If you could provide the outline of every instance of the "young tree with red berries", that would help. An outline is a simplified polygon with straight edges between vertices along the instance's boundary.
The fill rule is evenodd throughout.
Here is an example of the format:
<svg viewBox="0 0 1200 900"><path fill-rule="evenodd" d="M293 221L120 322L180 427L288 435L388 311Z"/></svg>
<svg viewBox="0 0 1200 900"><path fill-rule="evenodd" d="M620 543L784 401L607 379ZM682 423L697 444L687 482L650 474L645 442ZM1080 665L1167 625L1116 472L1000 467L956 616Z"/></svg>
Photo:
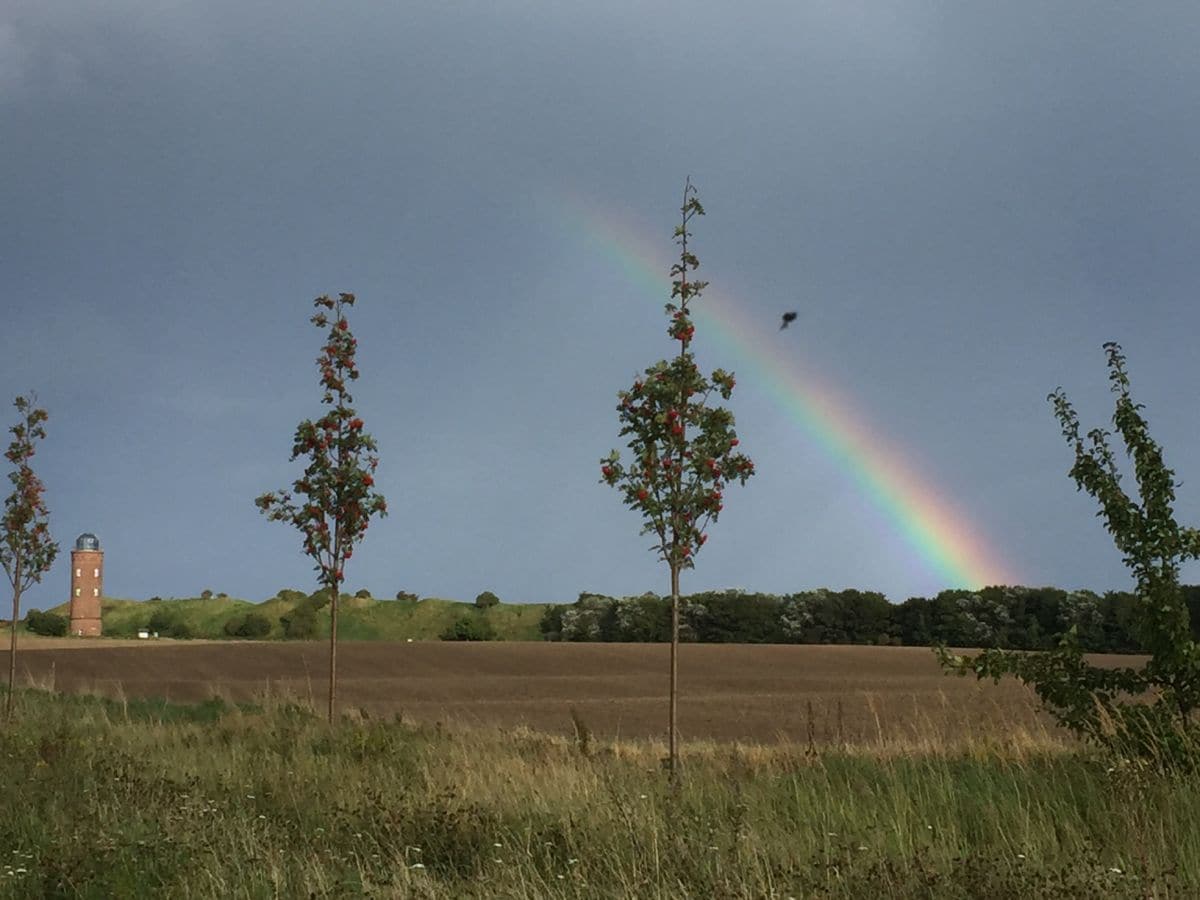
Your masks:
<svg viewBox="0 0 1200 900"><path fill-rule="evenodd" d="M303 420L296 429L291 460L308 459L303 475L294 481L292 490L262 494L254 503L269 519L290 523L302 533L305 552L314 559L321 584L329 589L331 618L328 719L332 724L336 714L336 667L338 599L346 562L353 556L354 545L363 539L372 515L386 516L386 500L372 488L378 462L376 441L364 430L364 422L350 405L353 401L346 384L360 377L355 360L357 342L350 330L344 310L356 302L353 294L343 293L335 300L323 295L313 302L319 311L310 319L316 327L329 330L317 361L323 393L321 402L332 407L320 420Z"/></svg>
<svg viewBox="0 0 1200 900"><path fill-rule="evenodd" d="M734 480L743 484L754 472L753 462L739 450L732 412L708 402L714 393L728 401L735 384L734 375L718 368L707 379L698 368L690 348L695 330L689 307L708 283L689 279L689 272L699 268L698 258L688 249L690 220L705 213L688 178L685 184L681 222L673 234L680 247L679 261L671 267L672 293L665 309L669 317L668 335L680 345L674 360L663 360L646 369L629 390L619 391L617 411L621 425L620 437L628 437L632 460L623 464L617 449L601 460L602 481L621 490L624 502L642 514L645 523L641 533L654 535L651 548L669 566L671 591L671 627L668 767L673 781L678 775L677 705L680 571L693 567L696 555L707 539L707 528L716 522L723 507L723 489Z"/></svg>
<svg viewBox="0 0 1200 900"><path fill-rule="evenodd" d="M19 423L9 429L14 437L4 456L16 468L7 476L15 489L5 501L3 520L3 535L0 541L0 560L13 589L9 673L5 712L6 720L12 718L17 648L17 635L21 595L50 569L60 548L50 537L47 520L48 513L44 500L44 485L34 472L30 462L35 452L35 440L45 439L43 424L48 418L46 411L35 406L36 396L18 397L13 402L20 416Z"/></svg>

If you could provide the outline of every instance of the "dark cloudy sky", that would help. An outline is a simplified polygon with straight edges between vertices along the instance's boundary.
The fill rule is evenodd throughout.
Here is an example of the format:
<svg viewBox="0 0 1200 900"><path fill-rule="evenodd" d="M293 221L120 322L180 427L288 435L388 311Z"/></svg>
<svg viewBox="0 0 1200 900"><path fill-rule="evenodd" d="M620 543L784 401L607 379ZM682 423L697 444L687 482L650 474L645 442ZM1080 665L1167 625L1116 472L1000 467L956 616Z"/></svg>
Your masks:
<svg viewBox="0 0 1200 900"><path fill-rule="evenodd" d="M1179 518L1200 523L1198 288L1200 284L1200 9L1194 3L1018 2L999 4L813 2L681 3L420 2L376 3L7 0L0 9L0 375L5 401L33 388L52 416L36 459L64 556L26 601L43 608L68 598L68 550L78 532L95 531L106 549L106 593L117 597L186 596L207 588L257 600L315 579L296 533L259 515L252 498L298 474L288 458L296 422L321 414L314 363L321 336L307 321L316 294L354 291L362 373L356 404L381 447L379 483L392 508L352 560L348 587L469 599L488 588L507 601L572 601L581 589L619 595L667 588L667 576L615 491L598 484L597 459L618 444L614 396L642 368L674 350L664 333L665 268L657 291L586 224L603 219L645 236L644 255L667 259L684 177L690 174L709 213L694 226L702 272L783 369L767 370L702 319L695 343L701 363L739 372L731 409L759 475L735 489L684 591L726 587L782 592L825 586L884 590L894 601L954 586L786 398L775 374L816 373L893 456L949 504L1017 583L1107 589L1131 585L1091 500L1065 476L1072 459L1045 396L1062 384L1089 428L1112 415L1101 342L1123 342L1138 398L1180 479ZM789 331L775 330L786 309L801 313Z"/></svg>

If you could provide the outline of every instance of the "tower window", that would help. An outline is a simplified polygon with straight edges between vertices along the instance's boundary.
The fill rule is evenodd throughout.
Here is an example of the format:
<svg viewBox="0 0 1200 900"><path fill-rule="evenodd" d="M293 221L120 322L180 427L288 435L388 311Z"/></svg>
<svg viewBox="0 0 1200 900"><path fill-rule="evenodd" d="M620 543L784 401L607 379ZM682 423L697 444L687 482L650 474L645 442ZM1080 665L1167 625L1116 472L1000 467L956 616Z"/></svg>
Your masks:
<svg viewBox="0 0 1200 900"><path fill-rule="evenodd" d="M76 578L81 577L81 571L83 571L79 568L76 568L75 572Z"/></svg>
<svg viewBox="0 0 1200 900"><path fill-rule="evenodd" d="M99 568L95 568L94 571L94 577L98 578L100 574L100 572Z"/></svg>
<svg viewBox="0 0 1200 900"><path fill-rule="evenodd" d="M81 589L77 587L74 590L74 596L78 597L81 596Z"/></svg>
<svg viewBox="0 0 1200 900"><path fill-rule="evenodd" d="M99 592L98 588L93 588L93 594L94 598L99 596Z"/></svg>

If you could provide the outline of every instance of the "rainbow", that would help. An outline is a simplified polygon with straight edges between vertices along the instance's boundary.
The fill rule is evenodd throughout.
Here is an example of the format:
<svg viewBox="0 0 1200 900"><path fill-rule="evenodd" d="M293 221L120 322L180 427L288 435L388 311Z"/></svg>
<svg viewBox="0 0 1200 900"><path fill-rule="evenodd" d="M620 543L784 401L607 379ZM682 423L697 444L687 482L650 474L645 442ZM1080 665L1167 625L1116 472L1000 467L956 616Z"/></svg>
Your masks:
<svg viewBox="0 0 1200 900"><path fill-rule="evenodd" d="M1007 564L966 516L904 460L905 454L868 426L847 397L782 352L773 324L768 329L729 296L710 286L694 309L695 318L707 325L737 366L721 362L723 367L757 380L772 398L846 474L855 487L875 505L943 586L976 589L986 586L1020 583ZM629 222L570 197L560 196L557 203L568 221L616 263L630 280L664 303L669 289L667 256L646 249L658 245L673 248L668 233L655 242Z"/></svg>

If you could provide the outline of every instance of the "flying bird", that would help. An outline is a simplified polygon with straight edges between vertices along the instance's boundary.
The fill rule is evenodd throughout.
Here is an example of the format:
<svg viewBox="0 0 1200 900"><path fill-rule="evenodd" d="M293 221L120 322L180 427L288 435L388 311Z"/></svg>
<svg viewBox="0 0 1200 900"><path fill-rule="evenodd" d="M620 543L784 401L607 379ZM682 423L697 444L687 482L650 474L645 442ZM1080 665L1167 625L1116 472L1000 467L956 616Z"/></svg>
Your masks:
<svg viewBox="0 0 1200 900"><path fill-rule="evenodd" d="M797 313L794 311L787 311L782 316L782 323L780 327L780 330L786 329L790 323L794 321L797 317Z"/></svg>

